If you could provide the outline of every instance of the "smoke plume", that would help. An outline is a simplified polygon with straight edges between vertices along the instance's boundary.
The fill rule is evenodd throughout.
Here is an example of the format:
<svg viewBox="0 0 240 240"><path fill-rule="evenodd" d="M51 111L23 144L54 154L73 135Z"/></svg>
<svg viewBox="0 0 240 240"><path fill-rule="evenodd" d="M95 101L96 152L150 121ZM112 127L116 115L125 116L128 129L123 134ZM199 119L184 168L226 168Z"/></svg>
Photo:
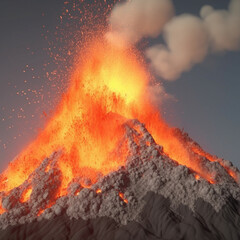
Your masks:
<svg viewBox="0 0 240 240"><path fill-rule="evenodd" d="M123 47L129 44L135 44L144 37L156 37L160 34L163 27L171 18L174 14L174 8L171 0L134 0L120 4L117 4L113 9L110 16L109 20L111 28L111 31L108 32L106 36L109 41L115 45Z"/></svg>
<svg viewBox="0 0 240 240"><path fill-rule="evenodd" d="M202 7L200 11L200 17L195 16L188 14L184 14L173 17L174 8L171 0L134 0L121 4L117 4L114 8L109 19L111 31L108 32L106 37L112 43L118 46L123 47L136 43L144 37L157 37L162 33L165 44L160 43L152 46L146 49L146 56L149 60L150 64L157 75L166 80L175 80L184 72L190 70L192 66L203 61L207 54L213 52L232 51L240 49L240 0L231 0L227 10L217 10L208 5Z"/></svg>
<svg viewBox="0 0 240 240"><path fill-rule="evenodd" d="M175 17L169 22L165 25L163 34L167 45L167 47L163 45L159 44L149 48L146 52L146 56L151 60L151 65L158 75L165 79L170 80L174 80L179 77L182 72L188 70L195 64L200 62L204 59L207 54L208 48L208 35L207 30L204 25L202 21L198 18L194 16L188 14Z"/></svg>
<svg viewBox="0 0 240 240"><path fill-rule="evenodd" d="M215 51L221 51L230 50L228 51L238 50L240 47L240 0L232 0L229 5L228 11L224 10L215 10L210 6L206 5L201 9L200 14L208 31L210 39L210 47Z"/></svg>

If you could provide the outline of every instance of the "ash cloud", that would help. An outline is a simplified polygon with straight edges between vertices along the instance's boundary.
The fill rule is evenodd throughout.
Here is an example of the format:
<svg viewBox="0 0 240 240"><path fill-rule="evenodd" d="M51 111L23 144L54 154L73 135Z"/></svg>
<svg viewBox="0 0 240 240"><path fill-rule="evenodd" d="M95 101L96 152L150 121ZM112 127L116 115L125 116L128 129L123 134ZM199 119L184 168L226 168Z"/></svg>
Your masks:
<svg viewBox="0 0 240 240"><path fill-rule="evenodd" d="M171 0L134 0L116 5L113 10L109 19L110 29L106 36L109 41L117 46L124 47L135 44L145 37L149 37L154 38L162 34L166 44L157 44L147 48L145 52L147 57L154 72L163 79L171 81L175 80L184 72L188 71L196 64L202 62L209 53L213 53L227 51L235 51L240 49L240 0L231 0L227 10L217 10L208 5L202 7L200 11L200 17L188 14L184 14L173 17L174 13L174 8Z"/></svg>

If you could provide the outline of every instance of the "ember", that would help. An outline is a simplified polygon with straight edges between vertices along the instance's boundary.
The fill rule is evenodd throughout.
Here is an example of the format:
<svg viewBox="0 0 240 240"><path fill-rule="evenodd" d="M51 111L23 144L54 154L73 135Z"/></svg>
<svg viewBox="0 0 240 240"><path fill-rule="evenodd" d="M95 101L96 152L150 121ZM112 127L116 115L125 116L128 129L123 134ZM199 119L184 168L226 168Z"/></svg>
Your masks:
<svg viewBox="0 0 240 240"><path fill-rule="evenodd" d="M128 200L124 198L124 194L120 192L119 193L119 197L126 203L128 203Z"/></svg>

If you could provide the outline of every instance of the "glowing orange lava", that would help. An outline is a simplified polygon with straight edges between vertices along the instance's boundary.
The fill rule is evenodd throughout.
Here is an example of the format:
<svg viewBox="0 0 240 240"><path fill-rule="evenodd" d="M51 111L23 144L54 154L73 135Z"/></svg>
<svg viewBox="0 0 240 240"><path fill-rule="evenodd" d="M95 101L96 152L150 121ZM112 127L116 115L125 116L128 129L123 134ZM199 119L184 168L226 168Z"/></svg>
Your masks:
<svg viewBox="0 0 240 240"><path fill-rule="evenodd" d="M114 153L116 147L124 134L124 130L122 124L127 120L124 118L134 118L134 112L140 111L141 102L144 100L144 92L148 82L148 77L143 67L134 52L128 51L127 52L112 48L99 42L92 45L85 52L75 66L75 70L71 76L71 82L68 90L63 96L54 114L48 122L43 131L41 131L36 139L12 162L0 178L9 180L0 183L0 191L8 191L18 186L28 178L29 174L33 172L43 159L51 155L55 150L63 150L64 153L58 163L59 167L63 174L62 186L60 190L59 196L66 194L66 190L69 183L74 177L86 177L91 179L92 183L96 182L99 173L104 175L112 171L125 164L126 156L127 152L122 149L122 152Z"/></svg>
<svg viewBox="0 0 240 240"><path fill-rule="evenodd" d="M63 174L62 184L57 196L66 195L68 184L76 177L87 177L93 183L97 181L99 174L105 175L125 164L127 152L123 147L119 153L114 151L123 137L124 131L122 124L128 119L137 119L144 124L158 144L163 146L164 152L171 158L181 164L187 166L206 179L211 179L211 172L203 171L197 159L192 159L188 151L178 138L174 135L174 131L162 120L158 110L152 103L148 91L149 75L139 54L134 50L121 50L108 45L103 39L99 38L85 48L76 62L70 78L70 84L66 93L62 96L61 100L54 113L44 128L30 145L16 158L0 176L0 192L6 192L22 184L35 169L39 166L43 159L49 156L55 151L62 150L63 154L58 161L58 165ZM27 193L23 201L27 201L30 193Z"/></svg>
<svg viewBox="0 0 240 240"><path fill-rule="evenodd" d="M193 151L201 156L202 156L208 159L208 160L213 162L217 160L217 157L213 156L210 154L206 152L199 147L192 147L192 149ZM236 173L227 166L226 167L223 163L219 162L219 163L227 172L237 183L238 181L238 177Z"/></svg>
<svg viewBox="0 0 240 240"><path fill-rule="evenodd" d="M128 203L128 200L125 198L123 193L119 192L119 197L126 203Z"/></svg>
<svg viewBox="0 0 240 240"><path fill-rule="evenodd" d="M199 180L200 178L200 176L196 174L195 177L196 180Z"/></svg>
<svg viewBox="0 0 240 240"><path fill-rule="evenodd" d="M40 210L37 215L38 216L40 216L44 211L45 210Z"/></svg>
<svg viewBox="0 0 240 240"><path fill-rule="evenodd" d="M22 195L21 202L27 202L30 198L32 192L32 188L27 188L29 189L26 189L24 193Z"/></svg>
<svg viewBox="0 0 240 240"><path fill-rule="evenodd" d="M0 214L4 213L6 211L2 208L1 203L0 205ZM2 202L2 199L0 195L0 203Z"/></svg>
<svg viewBox="0 0 240 240"><path fill-rule="evenodd" d="M97 189L96 192L98 194L102 192L102 190L101 189Z"/></svg>

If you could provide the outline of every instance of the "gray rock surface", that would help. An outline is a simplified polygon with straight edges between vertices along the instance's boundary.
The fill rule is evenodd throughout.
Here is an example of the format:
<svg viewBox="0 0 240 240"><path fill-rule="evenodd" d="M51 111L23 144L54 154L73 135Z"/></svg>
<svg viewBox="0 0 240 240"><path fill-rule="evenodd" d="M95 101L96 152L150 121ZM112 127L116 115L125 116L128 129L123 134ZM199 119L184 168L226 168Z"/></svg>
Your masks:
<svg viewBox="0 0 240 240"><path fill-rule="evenodd" d="M9 240L75 240L153 240L227 240L236 240L240 239L240 202L233 200L233 198L228 199L227 204L217 213L210 204L205 202L201 199L197 200L194 212L184 205L180 204L178 208L174 210L170 208L170 201L162 196L149 191L145 198L146 204L141 213L142 218L139 222L134 221L130 222L126 225L117 224L112 218L102 217L88 220L78 219L70 219L65 213L49 220L36 221L22 225L10 226L4 230L0 230L0 239Z"/></svg>
<svg viewBox="0 0 240 240"><path fill-rule="evenodd" d="M29 177L22 185L8 193L0 193L2 197L2 206L7 210L0 217L1 236L8 236L0 239L107 239L109 233L109 239L239 239L239 212L240 190L238 182L229 175L226 169L234 170L239 177L239 172L230 162L217 158L214 162L193 152L191 153L201 161L201 168L214 173L213 178L215 185L202 178L196 179L197 173L185 166L180 165L165 154L163 148L156 143L143 124L136 120L130 120L124 124L126 132L123 141L127 141L129 152L125 167L121 166L118 170L100 178L96 183L87 188L81 186L79 179L73 179L68 188L68 195L58 198L54 198L61 183L62 174L57 165L58 157L62 154L61 151L55 153L44 161ZM176 134L190 152L192 146L200 147L183 132L176 130ZM21 195L30 188L32 189L30 199L26 202L22 202ZM88 179L84 179L87 185L91 184ZM53 229L57 230L56 235L52 235Z"/></svg>

